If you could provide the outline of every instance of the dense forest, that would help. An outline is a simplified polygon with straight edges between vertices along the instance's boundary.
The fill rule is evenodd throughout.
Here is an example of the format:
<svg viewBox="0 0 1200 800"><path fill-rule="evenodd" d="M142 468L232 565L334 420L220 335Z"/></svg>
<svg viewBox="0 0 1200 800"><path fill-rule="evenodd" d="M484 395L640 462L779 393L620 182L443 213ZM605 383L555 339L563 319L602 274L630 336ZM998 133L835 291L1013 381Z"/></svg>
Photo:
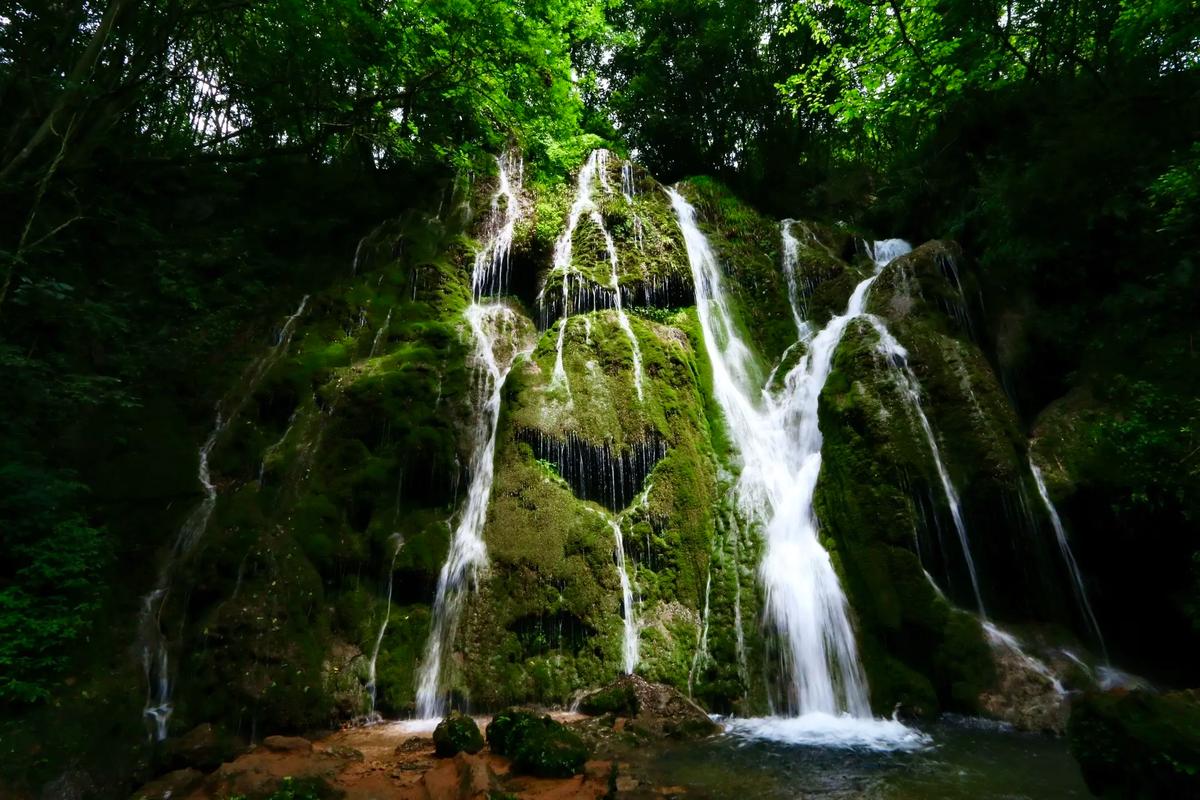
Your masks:
<svg viewBox="0 0 1200 800"><path fill-rule="evenodd" d="M0 6L0 796L23 798L330 796L337 786L198 783L133 792L164 773L209 772L267 736L329 732L344 725L531 706L558 710L629 672L730 719L802 719L814 708L938 739L948 714L1037 730L1078 784L1103 797L1178 798L1200 793L1200 518L1200 7L1192 0L834 0L775 4L748 0L18 0ZM812 797L1037 797L998 783L960 795L927 784L874 795L857 782ZM1064 700L1052 723L1022 706L1029 684L1005 677L1034 662ZM814 777L839 768L806 739L796 769ZM793 796L733 781L697 796ZM777 485L754 468L795 457L797 468ZM177 744L207 725L203 759ZM603 775L606 796L644 796ZM798 530L806 535L803 568L791 561Z"/></svg>

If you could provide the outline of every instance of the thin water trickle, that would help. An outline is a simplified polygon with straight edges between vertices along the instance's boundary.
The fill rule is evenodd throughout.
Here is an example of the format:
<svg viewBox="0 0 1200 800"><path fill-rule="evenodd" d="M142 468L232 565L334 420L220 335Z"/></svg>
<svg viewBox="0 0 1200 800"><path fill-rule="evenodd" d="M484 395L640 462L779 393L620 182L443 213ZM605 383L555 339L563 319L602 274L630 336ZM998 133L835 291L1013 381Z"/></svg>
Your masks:
<svg viewBox="0 0 1200 800"><path fill-rule="evenodd" d="M1071 578L1076 600L1088 626L1100 647L1105 661L1109 661L1104 639L1088 598L1082 575L1069 544L1063 524L1056 508L1051 499L1041 471L1030 456L1029 465L1039 495L1048 513L1063 558Z"/></svg>
<svg viewBox="0 0 1200 800"><path fill-rule="evenodd" d="M890 332L881 319L872 315L866 315L866 319L879 336L879 352L884 355L888 363L892 367L897 386L916 417L931 451L931 456L941 484L966 563L979 614L986 621L987 616L959 497L943 461L937 439L922 405L920 385L907 361L908 352Z"/></svg>
<svg viewBox="0 0 1200 800"><path fill-rule="evenodd" d="M381 342L388 330L390 325L393 309L389 308L384 322L378 330L374 337L368 356L368 358L374 358Z"/></svg>
<svg viewBox="0 0 1200 800"><path fill-rule="evenodd" d="M138 645L147 687L143 716L153 727L152 736L160 741L167 738L169 720L174 710L170 649L172 645L162 628L161 616L175 579L178 566L194 549L206 531L217 503L218 491L211 474L209 461L213 450L262 379L288 349L298 320L307 308L309 296L305 294L296 310L286 318L267 352L251 363L236 386L217 405L213 427L198 451L197 480L201 486L204 496L178 530L170 551L160 567L154 588L142 598L138 622Z"/></svg>
<svg viewBox="0 0 1200 800"><path fill-rule="evenodd" d="M503 386L514 363L529 352L521 343L522 324L515 311L500 303L480 303L484 292L504 292L513 231L520 208L520 161L515 156L498 159L500 178L484 228L487 238L475 261L472 278L477 298L464 312L475 344L474 359L478 368L476 413L469 467L470 475L466 504L451 537L449 553L440 571L432 612L432 627L419 671L416 696L417 716L425 720L444 715L448 701L442 689L443 660L453 643L465 598L487 565L487 547L482 537L492 488L496 439Z"/></svg>
<svg viewBox="0 0 1200 800"><path fill-rule="evenodd" d="M693 695L696 674L708 663L709 656L708 649L710 602L712 579L711 563L710 563L706 579L704 597L704 603L697 640L696 646L688 676L688 693L689 697Z"/></svg>
<svg viewBox="0 0 1200 800"><path fill-rule="evenodd" d="M635 609L633 589L626 562L622 529L618 520L589 508L604 519L613 534L614 542L614 558L619 578L622 595L623 628L622 647L622 665L624 674L633 674L639 662L639 625Z"/></svg>
<svg viewBox="0 0 1200 800"><path fill-rule="evenodd" d="M369 698L368 720L373 721L379 718L376 712L377 692L377 661L390 618L393 592L395 566L397 558L404 544L404 537L398 532L393 534L389 539L393 545L393 551L388 570L385 612L375 640L371 656L367 666L367 675L368 679L365 687Z"/></svg>
<svg viewBox="0 0 1200 800"><path fill-rule="evenodd" d="M615 310L618 324L631 345L635 388L640 402L644 400L642 359L640 345L624 310L618 270L618 256L613 239L593 198L593 185L598 182L607 193L612 192L607 175L607 150L597 149L591 153L581 169L577 179L576 195L568 213L566 226L555 245L551 275L561 282L561 314L556 345L556 357L550 385L563 388L569 401L572 392L563 361L567 322L572 314L608 306ZM610 294L595 286L589 286L587 280L573 265L573 242L576 229L585 215L602 234L610 267ZM585 303L572 300L572 283L577 284L576 294L588 298ZM545 308L545 285L539 296L539 303Z"/></svg>

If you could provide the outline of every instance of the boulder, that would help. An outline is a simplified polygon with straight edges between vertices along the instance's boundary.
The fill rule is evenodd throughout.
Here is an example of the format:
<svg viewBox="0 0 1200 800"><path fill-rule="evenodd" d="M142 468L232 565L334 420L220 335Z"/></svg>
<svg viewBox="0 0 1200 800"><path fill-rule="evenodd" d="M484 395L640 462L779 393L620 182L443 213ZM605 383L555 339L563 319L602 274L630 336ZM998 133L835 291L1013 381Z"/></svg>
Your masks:
<svg viewBox="0 0 1200 800"><path fill-rule="evenodd" d="M1020 730L1048 732L1060 734L1065 731L1069 710L1067 693L1057 678L1043 662L1025 652L1014 637L990 625L984 625L992 650L996 673L996 685L979 696L980 707L991 717L1011 724Z"/></svg>
<svg viewBox="0 0 1200 800"><path fill-rule="evenodd" d="M165 754L169 766L177 771L190 767L200 770L213 770L222 763L231 759L246 747L242 741L224 732L210 723L204 723L197 726L181 737L169 740L165 746Z"/></svg>
<svg viewBox="0 0 1200 800"><path fill-rule="evenodd" d="M1093 794L1103 798L1136 798L1140 800L1180 800L1184 798L1200 798L1200 692L1194 691L1160 694L1147 691L1115 691L1087 693L1073 701L1067 732L1070 751L1080 765L1084 778Z"/></svg>
<svg viewBox="0 0 1200 800"><path fill-rule="evenodd" d="M704 709L672 687L661 684L651 683L636 675L626 675L604 688L585 696L580 703L580 709L591 716L610 714L620 719L628 718L622 727L651 735L686 739L701 738L720 732L720 726L711 720Z"/></svg>
<svg viewBox="0 0 1200 800"><path fill-rule="evenodd" d="M311 741L300 737L273 735L263 739L262 746L268 750L278 753L304 753L311 752L313 748Z"/></svg>
<svg viewBox="0 0 1200 800"><path fill-rule="evenodd" d="M563 778L582 773L589 754L587 746L577 734L547 715L541 716L529 711L518 709L508 709L497 714L488 728L488 741L493 753L510 757L515 771L542 777Z"/></svg>
<svg viewBox="0 0 1200 800"><path fill-rule="evenodd" d="M433 738L436 755L443 758L454 756L459 753L477 754L484 746L484 739L475 721L470 717L454 710L434 729Z"/></svg>

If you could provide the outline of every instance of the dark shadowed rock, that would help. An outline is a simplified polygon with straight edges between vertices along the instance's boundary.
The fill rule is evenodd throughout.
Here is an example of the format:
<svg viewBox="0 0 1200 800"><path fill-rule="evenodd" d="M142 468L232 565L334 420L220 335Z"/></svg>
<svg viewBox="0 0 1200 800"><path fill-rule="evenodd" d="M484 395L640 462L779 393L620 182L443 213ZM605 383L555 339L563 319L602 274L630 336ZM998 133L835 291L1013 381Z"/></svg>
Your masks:
<svg viewBox="0 0 1200 800"><path fill-rule="evenodd" d="M1200 797L1200 692L1193 691L1161 694L1145 691L1116 690L1104 693L1087 693L1072 703L1068 732L1069 749L1079 763L1086 782L1093 793L1106 799L1171 800Z"/></svg>
<svg viewBox="0 0 1200 800"><path fill-rule="evenodd" d="M262 742L263 747L273 752L283 753L288 752L295 752L300 753L312 751L312 743L308 740L301 737L287 736L277 736L267 736Z"/></svg>
<svg viewBox="0 0 1200 800"><path fill-rule="evenodd" d="M167 800L184 797L199 785L205 777L199 770L191 768L184 768L168 773L147 784L131 795L131 800Z"/></svg>

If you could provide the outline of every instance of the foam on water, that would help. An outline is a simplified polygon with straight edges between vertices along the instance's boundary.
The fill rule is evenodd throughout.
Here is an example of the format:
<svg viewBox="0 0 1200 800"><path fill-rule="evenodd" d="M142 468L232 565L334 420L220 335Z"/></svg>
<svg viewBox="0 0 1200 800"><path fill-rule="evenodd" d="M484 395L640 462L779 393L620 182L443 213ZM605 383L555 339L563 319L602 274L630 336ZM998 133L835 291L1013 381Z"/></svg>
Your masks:
<svg viewBox="0 0 1200 800"><path fill-rule="evenodd" d="M932 746L932 740L928 735L907 726L895 719L866 719L845 714L831 714L824 712L810 712L796 717L729 718L723 721L728 735L749 740L771 741L791 745L833 747L879 751L920 750Z"/></svg>

